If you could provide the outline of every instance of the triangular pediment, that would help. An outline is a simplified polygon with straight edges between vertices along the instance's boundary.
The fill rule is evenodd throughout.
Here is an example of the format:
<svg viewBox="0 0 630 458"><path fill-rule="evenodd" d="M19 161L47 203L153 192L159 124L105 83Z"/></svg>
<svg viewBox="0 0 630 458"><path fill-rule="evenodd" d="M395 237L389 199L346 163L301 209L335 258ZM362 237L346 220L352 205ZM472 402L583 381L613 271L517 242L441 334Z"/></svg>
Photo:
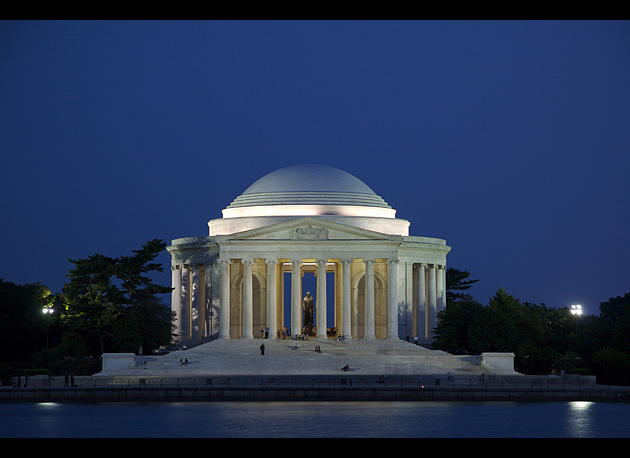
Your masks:
<svg viewBox="0 0 630 458"><path fill-rule="evenodd" d="M223 236L221 238L226 241L249 240L255 240L268 241L272 240L285 241L307 241L311 242L337 240L359 240L402 241L402 236L390 235L351 226L322 219L310 217L305 217L293 220Z"/></svg>

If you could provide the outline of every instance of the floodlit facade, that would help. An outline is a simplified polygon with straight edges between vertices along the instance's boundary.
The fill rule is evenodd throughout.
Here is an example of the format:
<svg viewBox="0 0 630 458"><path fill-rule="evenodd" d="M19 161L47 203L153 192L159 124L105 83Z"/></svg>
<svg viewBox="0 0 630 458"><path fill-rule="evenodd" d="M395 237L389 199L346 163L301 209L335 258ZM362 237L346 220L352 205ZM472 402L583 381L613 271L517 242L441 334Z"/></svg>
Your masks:
<svg viewBox="0 0 630 458"><path fill-rule="evenodd" d="M418 336L421 342L431 340L437 312L445 306L446 280L446 257L451 248L441 239L409 235L410 222L396 217L396 211L362 181L350 174L335 168L321 165L298 165L280 169L261 177L224 209L222 217L208 222L208 236L175 239L167 249L172 258L172 308L176 315L177 334L184 345L215 339L279 338L305 334L316 339L336 338L355 339L394 339ZM304 310L308 291L313 299L314 311ZM302 281L314 276L315 288L305 289Z"/></svg>

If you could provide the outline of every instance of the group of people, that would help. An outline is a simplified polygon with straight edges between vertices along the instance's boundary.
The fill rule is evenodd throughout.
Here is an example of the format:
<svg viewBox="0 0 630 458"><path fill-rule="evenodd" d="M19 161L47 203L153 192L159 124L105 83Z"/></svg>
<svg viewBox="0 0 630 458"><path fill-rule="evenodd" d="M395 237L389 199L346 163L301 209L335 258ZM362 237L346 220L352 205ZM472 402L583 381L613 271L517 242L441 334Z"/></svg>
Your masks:
<svg viewBox="0 0 630 458"><path fill-rule="evenodd" d="M180 361L179 362L180 366L183 365L188 365L188 360L186 357L183 361L180 357Z"/></svg>
<svg viewBox="0 0 630 458"><path fill-rule="evenodd" d="M282 338L283 340L287 338L288 336L290 339L290 331L288 327L287 326L283 326L281 329L277 330L277 337L278 339Z"/></svg>

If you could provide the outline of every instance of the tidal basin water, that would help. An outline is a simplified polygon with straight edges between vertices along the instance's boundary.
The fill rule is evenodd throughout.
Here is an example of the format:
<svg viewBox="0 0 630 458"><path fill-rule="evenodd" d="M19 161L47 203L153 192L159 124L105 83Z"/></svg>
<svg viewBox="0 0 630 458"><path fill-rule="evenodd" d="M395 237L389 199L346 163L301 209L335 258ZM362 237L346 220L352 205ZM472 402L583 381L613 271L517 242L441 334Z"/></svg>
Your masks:
<svg viewBox="0 0 630 458"><path fill-rule="evenodd" d="M235 402L195 403L175 402L171 403L112 403L90 404L34 403L0 404L0 437L7 438L257 438L309 437L352 438L415 438L428 437L451 438L611 438L630 437L630 404L618 403L571 402L520 403L504 402L305 402Z"/></svg>

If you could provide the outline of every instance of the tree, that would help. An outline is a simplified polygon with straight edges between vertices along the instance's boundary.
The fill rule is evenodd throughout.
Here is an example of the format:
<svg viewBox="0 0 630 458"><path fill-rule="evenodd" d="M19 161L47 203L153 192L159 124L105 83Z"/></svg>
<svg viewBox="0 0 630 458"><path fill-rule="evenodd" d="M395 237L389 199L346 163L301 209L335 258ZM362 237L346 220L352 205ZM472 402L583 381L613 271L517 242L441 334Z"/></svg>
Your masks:
<svg viewBox="0 0 630 458"><path fill-rule="evenodd" d="M63 290L67 307L67 316L71 329L79 334L97 337L99 344L100 354L106 352L106 338L111 332L111 323L113 319L119 312L119 291L112 282L116 260L100 254L94 254L86 259L70 260L76 267L69 272L70 281L64 286Z"/></svg>
<svg viewBox="0 0 630 458"><path fill-rule="evenodd" d="M475 316L481 309L481 304L474 300L472 296L464 292L471 288L478 280L469 280L470 272L448 267L446 274L446 307L438 313L436 326L434 333L435 339L433 343L434 347L455 354L469 353L468 330L473 321Z"/></svg>
<svg viewBox="0 0 630 458"><path fill-rule="evenodd" d="M521 331L527 321L523 311L523 307L519 300L508 293L501 287L490 301L488 307L484 307L475 317L469 333L470 339L469 343L472 351L476 353L489 352L516 352L522 340Z"/></svg>
<svg viewBox="0 0 630 458"><path fill-rule="evenodd" d="M155 272L164 272L161 264L153 262L166 245L162 240L155 239L144 244L141 250L132 250L133 255L113 258L98 254L93 255L86 259L70 260L76 267L69 272L70 282L63 287L67 306L68 329L74 338L83 338L92 348L91 352L101 354L108 351L123 352L136 352L142 347L146 352L171 343L171 311L161 300L160 295L170 292L171 288L155 284L148 274ZM98 341L98 349L93 348L90 341L94 336Z"/></svg>
<svg viewBox="0 0 630 458"><path fill-rule="evenodd" d="M146 243L141 250L132 250L133 256L119 256L115 269L115 276L121 283L120 290L122 294L121 301L125 313L121 320L121 328L127 328L127 332L123 335L126 342L123 346L122 334L118 342L119 351L133 351L139 342L146 350L155 349L162 345L169 344L171 339L171 326L172 316L169 308L165 307L157 298L162 294L170 293L172 288L155 284L147 274L151 272L164 272L161 265L152 261L165 249L166 245L162 240L155 239Z"/></svg>
<svg viewBox="0 0 630 458"><path fill-rule="evenodd" d="M518 353L519 357L518 367L520 373L529 374L546 375L551 372L555 362L559 360L562 356L561 354L552 348L547 346L540 346L532 341L529 341L520 346Z"/></svg>
<svg viewBox="0 0 630 458"><path fill-rule="evenodd" d="M609 334L610 346L612 348L625 353L630 353L630 293L626 293L623 297L619 296L610 299L606 302L600 303L600 316L603 322L602 324Z"/></svg>
<svg viewBox="0 0 630 458"><path fill-rule="evenodd" d="M46 335L48 328L53 322L54 318L42 313L43 306L52 304L55 298L47 287L39 283L20 285L0 279L0 360L11 365L16 365L27 362L34 351L46 345Z"/></svg>
<svg viewBox="0 0 630 458"><path fill-rule="evenodd" d="M626 353L610 348L602 348L594 351L591 362L593 371L596 375L600 383L626 384L630 378L630 356Z"/></svg>
<svg viewBox="0 0 630 458"><path fill-rule="evenodd" d="M477 314L482 310L482 304L471 298L470 299L451 302L446 308L438 313L437 322L434 333L435 339L433 343L433 347L455 354L464 354L469 353L470 349L468 331L474 321Z"/></svg>
<svg viewBox="0 0 630 458"><path fill-rule="evenodd" d="M469 279L470 273L467 271L462 271L448 266L446 274L446 306L456 301L461 301L463 300L468 301L473 298L468 294L463 292L471 288L473 284L479 281L478 279L473 280Z"/></svg>
<svg viewBox="0 0 630 458"><path fill-rule="evenodd" d="M566 340L566 333L568 322L568 310L547 307L543 304L539 305L525 302L523 305L526 314L531 316L531 323L538 328L537 334L536 344L548 346L563 354L569 349Z"/></svg>

